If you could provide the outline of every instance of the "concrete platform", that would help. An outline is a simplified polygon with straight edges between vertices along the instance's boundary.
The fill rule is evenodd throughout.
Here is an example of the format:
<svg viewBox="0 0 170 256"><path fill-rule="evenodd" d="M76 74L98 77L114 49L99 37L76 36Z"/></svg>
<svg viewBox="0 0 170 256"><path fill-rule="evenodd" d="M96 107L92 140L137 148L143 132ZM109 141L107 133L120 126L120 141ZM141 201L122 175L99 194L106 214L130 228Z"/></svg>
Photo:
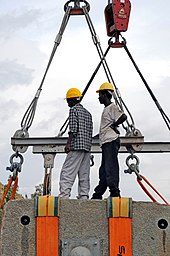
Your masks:
<svg viewBox="0 0 170 256"><path fill-rule="evenodd" d="M59 228L60 252L60 256L70 256L70 251L76 246L87 249L91 254L93 256L109 256L108 245L108 229L107 206L107 200L76 200L72 199L68 200L63 199L60 203ZM132 219L133 235L133 256L170 256L170 207L165 205L161 205L157 203L143 202L134 202L133 200L132 207L133 215ZM7 203L4 210L1 228L1 237L0 241L2 245L0 251L1 256L36 256L35 247L35 213L34 200L30 199L25 199L23 200L15 200ZM86 254L79 254L87 256L85 251ZM127 254L122 254L123 256Z"/></svg>

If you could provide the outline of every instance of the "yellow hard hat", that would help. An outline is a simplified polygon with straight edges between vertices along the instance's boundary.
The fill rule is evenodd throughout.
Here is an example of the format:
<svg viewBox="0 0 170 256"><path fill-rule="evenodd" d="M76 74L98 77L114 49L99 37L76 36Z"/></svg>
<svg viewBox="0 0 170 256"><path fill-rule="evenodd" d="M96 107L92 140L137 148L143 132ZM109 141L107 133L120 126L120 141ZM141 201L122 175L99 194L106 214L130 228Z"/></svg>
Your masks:
<svg viewBox="0 0 170 256"><path fill-rule="evenodd" d="M106 90L114 91L114 88L112 84L108 82L105 82L105 84L104 82L96 92L99 93L99 91Z"/></svg>
<svg viewBox="0 0 170 256"><path fill-rule="evenodd" d="M71 98L75 98L82 97L82 94L79 89L75 88L71 88L67 91L66 95L66 99Z"/></svg>

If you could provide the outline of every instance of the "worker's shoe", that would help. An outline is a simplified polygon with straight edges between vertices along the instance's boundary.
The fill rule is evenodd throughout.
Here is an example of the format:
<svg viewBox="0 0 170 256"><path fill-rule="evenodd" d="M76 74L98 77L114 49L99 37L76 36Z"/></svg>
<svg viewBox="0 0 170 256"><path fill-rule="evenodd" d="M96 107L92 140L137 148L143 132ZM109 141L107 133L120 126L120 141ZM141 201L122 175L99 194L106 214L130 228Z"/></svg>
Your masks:
<svg viewBox="0 0 170 256"><path fill-rule="evenodd" d="M76 199L84 199L82 200L86 199L89 199L89 196L87 195L80 195L76 197L78 198Z"/></svg>
<svg viewBox="0 0 170 256"><path fill-rule="evenodd" d="M95 193L93 194L91 199L97 199L102 200L102 195Z"/></svg>
<svg viewBox="0 0 170 256"><path fill-rule="evenodd" d="M120 192L110 192L110 197L121 197L120 194Z"/></svg>

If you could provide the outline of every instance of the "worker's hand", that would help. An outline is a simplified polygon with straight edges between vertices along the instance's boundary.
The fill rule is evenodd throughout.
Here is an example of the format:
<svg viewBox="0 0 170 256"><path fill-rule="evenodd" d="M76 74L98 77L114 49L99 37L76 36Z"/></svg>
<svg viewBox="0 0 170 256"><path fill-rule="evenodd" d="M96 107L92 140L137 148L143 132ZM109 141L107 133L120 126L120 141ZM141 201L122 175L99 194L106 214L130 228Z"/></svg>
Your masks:
<svg viewBox="0 0 170 256"><path fill-rule="evenodd" d="M98 139L99 138L99 134L96 134L96 135L91 138Z"/></svg>
<svg viewBox="0 0 170 256"><path fill-rule="evenodd" d="M118 134L120 134L119 130L117 129L118 127L116 124L116 122L114 122L109 126Z"/></svg>
<svg viewBox="0 0 170 256"><path fill-rule="evenodd" d="M71 148L71 147L70 143L67 143L65 147L65 153L69 153Z"/></svg>

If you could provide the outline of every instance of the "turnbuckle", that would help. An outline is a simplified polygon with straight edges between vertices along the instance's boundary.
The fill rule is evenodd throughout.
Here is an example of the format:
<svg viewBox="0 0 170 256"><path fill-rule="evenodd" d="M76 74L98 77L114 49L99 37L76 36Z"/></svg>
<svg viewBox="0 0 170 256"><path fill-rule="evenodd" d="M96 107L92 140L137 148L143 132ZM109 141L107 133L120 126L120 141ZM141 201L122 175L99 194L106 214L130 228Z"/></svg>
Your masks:
<svg viewBox="0 0 170 256"><path fill-rule="evenodd" d="M24 160L23 156L17 152L13 154L12 154L10 158L10 162L11 166L10 167L6 167L6 170L8 170L12 172L13 173L12 180L15 181L17 176L18 176L18 172L21 172L21 168ZM19 158L19 162L14 162L13 159L15 158Z"/></svg>
<svg viewBox="0 0 170 256"><path fill-rule="evenodd" d="M90 7L89 3L85 0L69 0L64 6L64 11L67 12L65 11L69 8L67 7L71 7L70 14L71 15L84 15L83 7L84 8L86 8L88 12L90 11ZM70 3L72 3L75 5L70 5ZM86 5L81 5L81 3L83 3Z"/></svg>
<svg viewBox="0 0 170 256"><path fill-rule="evenodd" d="M132 154L128 156L126 160L126 164L128 167L128 169L123 171L125 172L123 173L127 173L132 174L134 172L139 180L142 180L142 177L139 173L139 158L135 155ZM130 160L134 160L137 162L133 163L135 162L130 163Z"/></svg>

